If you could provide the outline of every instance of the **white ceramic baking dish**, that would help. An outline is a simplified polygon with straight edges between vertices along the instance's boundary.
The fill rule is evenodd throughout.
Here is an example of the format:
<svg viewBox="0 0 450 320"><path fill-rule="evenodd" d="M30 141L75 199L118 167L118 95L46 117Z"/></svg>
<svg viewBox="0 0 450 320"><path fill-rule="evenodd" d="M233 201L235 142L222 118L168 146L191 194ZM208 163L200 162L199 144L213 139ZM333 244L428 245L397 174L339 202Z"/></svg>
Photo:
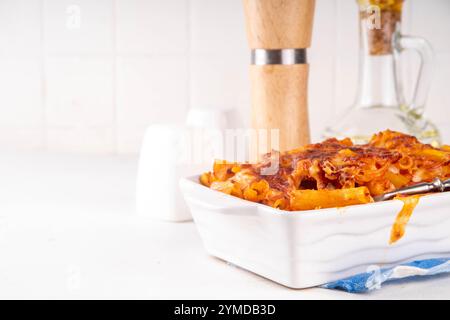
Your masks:
<svg viewBox="0 0 450 320"><path fill-rule="evenodd" d="M198 176L180 180L180 185L186 201L190 209L207 252L212 255L291 288L305 288L320 285L366 271L374 266L387 267L404 262L427 258L450 257L450 192L423 196L420 200L407 226L405 235L396 243L389 245L391 228L398 213L402 208L403 202L396 200L338 208L291 212L279 210L214 191L198 183Z"/></svg>

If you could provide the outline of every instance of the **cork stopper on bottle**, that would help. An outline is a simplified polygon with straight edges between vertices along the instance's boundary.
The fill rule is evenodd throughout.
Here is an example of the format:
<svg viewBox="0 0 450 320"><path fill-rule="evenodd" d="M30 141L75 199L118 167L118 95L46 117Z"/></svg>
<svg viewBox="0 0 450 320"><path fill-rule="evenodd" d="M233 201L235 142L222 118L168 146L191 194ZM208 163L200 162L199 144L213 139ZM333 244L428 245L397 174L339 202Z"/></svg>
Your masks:
<svg viewBox="0 0 450 320"><path fill-rule="evenodd" d="M363 35L366 39L367 47L370 55L382 55L391 54L393 51L393 38L396 31L398 23L401 22L403 0L357 0L360 8L360 17L363 29Z"/></svg>

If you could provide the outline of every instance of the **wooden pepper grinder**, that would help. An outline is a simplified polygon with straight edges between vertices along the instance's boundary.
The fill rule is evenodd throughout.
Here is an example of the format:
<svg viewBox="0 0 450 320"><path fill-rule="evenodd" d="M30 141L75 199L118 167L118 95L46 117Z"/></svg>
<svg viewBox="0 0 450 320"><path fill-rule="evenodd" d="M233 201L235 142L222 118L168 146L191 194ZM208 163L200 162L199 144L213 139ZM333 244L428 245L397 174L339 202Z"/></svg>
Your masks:
<svg viewBox="0 0 450 320"><path fill-rule="evenodd" d="M294 149L310 142L307 100L307 87L309 65L307 64L306 49L310 46L315 5L315 0L243 0L246 22L247 35L252 57L250 69L250 75L252 91L252 128L257 129L279 129L279 150L284 151Z"/></svg>

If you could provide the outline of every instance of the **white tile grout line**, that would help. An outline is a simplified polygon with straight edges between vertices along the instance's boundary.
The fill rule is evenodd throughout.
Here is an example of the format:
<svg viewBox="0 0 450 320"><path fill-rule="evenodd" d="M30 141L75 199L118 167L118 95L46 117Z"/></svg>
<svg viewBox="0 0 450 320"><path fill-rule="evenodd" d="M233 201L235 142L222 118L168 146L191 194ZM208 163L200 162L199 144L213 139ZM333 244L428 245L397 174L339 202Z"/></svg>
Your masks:
<svg viewBox="0 0 450 320"><path fill-rule="evenodd" d="M135 52L131 52L121 53L116 50L116 52L106 53L108 52L102 53L89 53L79 52L75 53L71 52L63 53L65 52L48 52L46 55L47 57L56 58L72 57L75 56L82 58L95 58L112 57L114 56L128 58L148 58L171 57L181 57L185 56L185 53L155 53Z"/></svg>
<svg viewBox="0 0 450 320"><path fill-rule="evenodd" d="M192 39L191 24L192 20L191 11L191 0L186 0L186 13L187 17L186 22L186 34L187 38L186 59L186 74L187 72L186 81L186 103L185 107L186 114L192 106L191 103L191 82L192 78L191 71L191 45Z"/></svg>
<svg viewBox="0 0 450 320"><path fill-rule="evenodd" d="M47 116L47 108L46 101L47 103L46 95L47 91L46 74L46 68L45 45L45 38L44 34L45 34L44 28L45 10L45 0L40 0L40 38L41 52L40 57L41 79L40 77L41 85L41 93L42 125L42 142L43 146L42 146L44 150L48 150L48 139Z"/></svg>
<svg viewBox="0 0 450 320"><path fill-rule="evenodd" d="M332 67L332 84L334 99L332 99L331 111L331 115L335 114L337 109L336 104L336 95L337 63L337 49L339 36L340 32L338 27L339 20L338 9L340 1L333 1L333 8L335 20L334 22L336 27L332 29L335 35L334 39L335 39L333 48ZM330 122L330 119L325 120ZM330 117L330 115L327 116Z"/></svg>
<svg viewBox="0 0 450 320"><path fill-rule="evenodd" d="M113 153L118 155L119 151L118 134L119 136L118 127L119 127L118 122L118 112L117 91L116 93L117 85L117 25L117 9L118 5L117 0L113 0L112 5L112 29L113 27L112 34L113 49L112 68L113 68L112 73L112 93L113 97L112 98L113 104L112 108L113 116Z"/></svg>
<svg viewBox="0 0 450 320"><path fill-rule="evenodd" d="M339 59L337 58L339 45L341 38L342 34L341 25L342 14L341 1L339 0L335 1L335 5L334 9L335 13L335 41L334 46L333 69L333 81L332 79L333 97L334 95L333 101L332 114L328 116L327 122L331 121L331 116L334 117L337 115L338 107L336 102L338 97L337 79L337 75L339 71Z"/></svg>

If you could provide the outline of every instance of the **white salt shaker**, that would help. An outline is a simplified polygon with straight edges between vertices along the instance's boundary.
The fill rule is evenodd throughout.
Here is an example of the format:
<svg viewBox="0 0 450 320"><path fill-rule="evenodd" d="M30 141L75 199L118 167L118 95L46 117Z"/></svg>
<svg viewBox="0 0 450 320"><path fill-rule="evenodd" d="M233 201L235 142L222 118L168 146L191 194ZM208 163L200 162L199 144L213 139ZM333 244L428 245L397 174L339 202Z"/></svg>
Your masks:
<svg viewBox="0 0 450 320"><path fill-rule="evenodd" d="M200 174L211 169L216 149L220 149L219 137L214 137L226 128L226 115L224 111L207 109L191 109L188 115L186 126L166 125L162 124L149 126L144 137L140 155L136 191L136 207L138 215L169 221L179 222L193 220L183 198L178 185L180 178ZM217 141L217 146L213 144Z"/></svg>

